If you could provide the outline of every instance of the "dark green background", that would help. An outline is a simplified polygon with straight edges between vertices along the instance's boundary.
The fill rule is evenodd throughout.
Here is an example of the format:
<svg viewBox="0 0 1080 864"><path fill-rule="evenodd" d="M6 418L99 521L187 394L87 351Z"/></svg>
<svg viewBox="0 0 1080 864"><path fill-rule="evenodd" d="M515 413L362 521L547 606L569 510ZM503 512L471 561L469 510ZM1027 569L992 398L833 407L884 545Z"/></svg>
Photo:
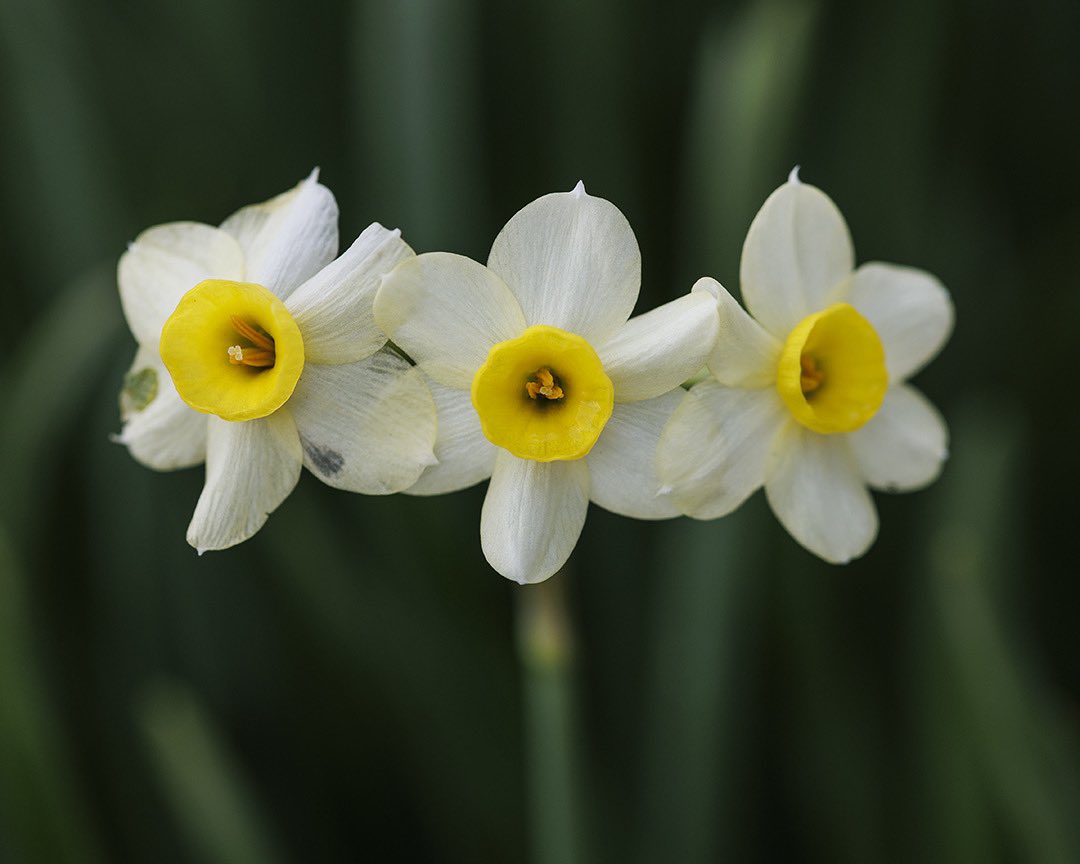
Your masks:
<svg viewBox="0 0 1080 864"><path fill-rule="evenodd" d="M1080 654L1077 650L1077 327L1080 323L1080 3L887 3L397 0L346 2L0 0L0 399L0 861L22 862L563 861L1074 862L1080 860ZM202 482L201 468L162 476L141 467L107 437L119 429L116 395L135 348L116 299L115 263L126 242L149 225L186 218L210 223L292 186L316 164L340 201L345 242L372 220L399 227L417 251L447 249L483 259L499 227L528 200L583 181L626 213L643 249L642 311L682 294L704 273L736 289L741 240L757 207L794 165L833 197L850 222L858 258L924 266L951 288L959 321L950 345L917 381L949 419L952 456L939 483L916 495L877 496L883 528L869 555L848 567L827 567L800 549L771 518L761 494L720 522L631 523L594 508L562 586L576 636L568 664L519 666L514 620L522 591L487 568L477 541L482 487L439 499L363 498L325 488L309 475L252 542L198 559L183 537ZM575 765L566 784L545 774L545 718L566 719Z"/></svg>

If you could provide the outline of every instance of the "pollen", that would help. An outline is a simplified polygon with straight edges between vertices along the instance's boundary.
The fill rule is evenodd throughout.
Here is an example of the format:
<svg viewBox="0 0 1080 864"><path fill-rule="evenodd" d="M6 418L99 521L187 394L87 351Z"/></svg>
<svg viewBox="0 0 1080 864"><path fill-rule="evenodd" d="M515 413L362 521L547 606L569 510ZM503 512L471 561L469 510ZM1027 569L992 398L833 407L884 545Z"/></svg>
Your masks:
<svg viewBox="0 0 1080 864"><path fill-rule="evenodd" d="M525 385L528 395L534 400L541 396L549 400L557 400L564 397L564 392L552 373L547 367L540 367Z"/></svg>

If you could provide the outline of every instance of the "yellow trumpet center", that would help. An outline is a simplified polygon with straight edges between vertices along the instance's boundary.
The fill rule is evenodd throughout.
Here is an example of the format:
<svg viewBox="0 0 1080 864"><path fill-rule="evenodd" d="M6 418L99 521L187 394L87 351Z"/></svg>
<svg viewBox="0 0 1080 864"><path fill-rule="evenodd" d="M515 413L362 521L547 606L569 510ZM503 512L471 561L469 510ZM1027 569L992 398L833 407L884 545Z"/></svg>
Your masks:
<svg viewBox="0 0 1080 864"><path fill-rule="evenodd" d="M611 415L614 402L614 388L597 354L584 338L544 324L528 328L521 336L494 345L472 381L472 402L478 414L483 432L489 440L518 457L542 462L580 459L590 451Z"/></svg>
<svg viewBox="0 0 1080 864"><path fill-rule="evenodd" d="M779 359L777 386L780 395L796 420L809 429L825 434L854 431L871 419L881 406L888 384L884 351L881 341L870 322L849 304L838 303L801 321L788 336Z"/></svg>
<svg viewBox="0 0 1080 864"><path fill-rule="evenodd" d="M223 280L204 280L185 294L161 331L160 354L182 399L195 410L233 421L249 420L270 415L289 399L304 367L303 339L293 318L280 299L261 285Z"/></svg>

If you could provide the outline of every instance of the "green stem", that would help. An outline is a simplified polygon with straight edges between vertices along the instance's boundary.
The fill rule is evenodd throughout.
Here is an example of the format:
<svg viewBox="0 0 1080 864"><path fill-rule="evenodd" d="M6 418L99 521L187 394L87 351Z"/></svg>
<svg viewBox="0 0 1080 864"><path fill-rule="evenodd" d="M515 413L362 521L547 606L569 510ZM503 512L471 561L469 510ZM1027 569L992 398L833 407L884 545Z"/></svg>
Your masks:
<svg viewBox="0 0 1080 864"><path fill-rule="evenodd" d="M578 787L572 671L573 640L571 623L567 614L563 586L565 567L559 574L540 584L527 586L518 591L518 648L522 671L524 699L524 736L529 842L533 864L575 864L581 860L580 848Z"/></svg>

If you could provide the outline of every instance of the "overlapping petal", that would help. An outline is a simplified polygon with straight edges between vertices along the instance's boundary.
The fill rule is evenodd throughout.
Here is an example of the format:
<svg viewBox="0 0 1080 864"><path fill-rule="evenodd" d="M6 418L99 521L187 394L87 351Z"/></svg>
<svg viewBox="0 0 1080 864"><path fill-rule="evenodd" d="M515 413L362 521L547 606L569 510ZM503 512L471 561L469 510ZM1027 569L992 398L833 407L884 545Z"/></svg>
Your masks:
<svg viewBox="0 0 1080 864"><path fill-rule="evenodd" d="M938 410L916 389L908 385L900 385L890 389L878 413L865 425L848 436L861 475L872 487L888 491L908 491L922 488L936 479L947 456L948 430Z"/></svg>
<svg viewBox="0 0 1080 864"><path fill-rule="evenodd" d="M694 291L706 292L716 299L719 324L715 347L707 361L708 367L719 382L732 387L758 388L775 385L777 363L783 344L758 324L717 281L709 277L702 277L694 286Z"/></svg>
<svg viewBox="0 0 1080 864"><path fill-rule="evenodd" d="M732 512L764 483L768 462L777 434L787 421L786 409L774 388L732 389L711 379L694 386L681 402L664 431L657 452L657 473L672 500L683 513L698 519L713 519Z"/></svg>
<svg viewBox="0 0 1080 864"><path fill-rule="evenodd" d="M845 293L854 265L853 247L846 223L836 206L821 190L793 179L772 192L753 220L743 246L740 269L740 282L744 301L751 314L773 335L782 340L808 314L825 308Z"/></svg>
<svg viewBox="0 0 1080 864"><path fill-rule="evenodd" d="M669 497L660 495L661 484L656 472L656 453L662 430L686 393L680 387L658 397L628 404L617 404L599 439L586 458L590 474L590 499L602 507L617 514L638 519L662 519L677 516L680 512Z"/></svg>
<svg viewBox="0 0 1080 864"><path fill-rule="evenodd" d="M334 259L338 251L338 207L329 189L317 182L318 169L292 189L265 202L242 208L223 222L221 228L236 238L245 255L246 269L244 280L263 285L284 300L296 288Z"/></svg>
<svg viewBox="0 0 1080 864"><path fill-rule="evenodd" d="M641 265L639 247L630 225L618 208L604 199L588 195L580 182L573 192L548 194L526 205L511 218L494 241L487 265L508 285L518 299L528 325L546 324L580 335L594 345L603 344L630 316L639 293Z"/></svg>
<svg viewBox="0 0 1080 864"><path fill-rule="evenodd" d="M118 266L118 281L121 302L126 319L137 341L142 345L157 347L162 326L183 295L198 283L209 278L240 280L244 274L244 258L242 250L233 237L217 228L193 222L176 222L153 227L141 233L121 257Z"/></svg>
<svg viewBox="0 0 1080 864"><path fill-rule="evenodd" d="M144 346L138 352L128 375L151 376L154 397L144 407L130 406L124 410L124 425L114 440L126 446L134 458L145 466L162 471L189 467L203 462L206 454L207 416L193 410L181 400L156 348Z"/></svg>
<svg viewBox="0 0 1080 864"><path fill-rule="evenodd" d="M520 459L500 449L481 514L481 538L483 551L490 565L505 577L520 583L539 582L550 577L565 563L575 546L585 521L589 495L589 470L584 460L548 462L544 463Z"/></svg>
<svg viewBox="0 0 1080 864"><path fill-rule="evenodd" d="M400 236L400 231L387 229L375 222L366 228L346 252L309 279L289 296L287 305L303 335L306 362L328 364L351 363L372 355L386 343L386 336L376 322L373 313L374 298L383 277L399 263L415 254Z"/></svg>
<svg viewBox="0 0 1080 864"><path fill-rule="evenodd" d="M437 434L434 450L438 463L427 467L416 483L405 491L410 494L427 496L448 493L469 487L491 476L497 450L483 434L469 391L446 387L428 379L427 383L436 406L437 416Z"/></svg>
<svg viewBox="0 0 1080 864"><path fill-rule="evenodd" d="M330 486L366 494L386 494L400 491L414 484L426 466L434 463L433 450L436 433L435 405L420 372L387 348L357 363L332 365L307 364L287 407L298 426L305 467Z"/></svg>
<svg viewBox="0 0 1080 864"><path fill-rule="evenodd" d="M187 532L187 541L201 553L231 547L253 536L295 487L301 471L302 455L299 433L286 407L264 418L242 422L229 422L209 415L205 484Z"/></svg>
<svg viewBox="0 0 1080 864"><path fill-rule="evenodd" d="M701 369L715 344L718 327L715 298L701 291L691 293L627 321L599 351L606 373L614 384L616 402L630 402L657 397L677 387Z"/></svg>
<svg viewBox="0 0 1080 864"><path fill-rule="evenodd" d="M871 322L882 341L890 380L896 383L906 380L939 352L951 333L954 319L954 309L948 293L940 281L927 272L909 267L873 262L861 266L854 274L850 299L853 306Z"/></svg>
<svg viewBox="0 0 1080 864"><path fill-rule="evenodd" d="M846 436L814 434L790 419L778 434L768 470L765 486L768 501L774 513L790 534L805 548L831 563L845 563L865 552L876 537L878 526L877 512L852 453Z"/></svg>
<svg viewBox="0 0 1080 864"><path fill-rule="evenodd" d="M463 256L437 252L423 254L403 261L385 279L375 298L374 311L376 320L384 332L419 364L427 375L446 386L469 389L476 370L483 364L491 347L497 343L520 335L526 326L521 308L508 287L488 268Z"/></svg>

